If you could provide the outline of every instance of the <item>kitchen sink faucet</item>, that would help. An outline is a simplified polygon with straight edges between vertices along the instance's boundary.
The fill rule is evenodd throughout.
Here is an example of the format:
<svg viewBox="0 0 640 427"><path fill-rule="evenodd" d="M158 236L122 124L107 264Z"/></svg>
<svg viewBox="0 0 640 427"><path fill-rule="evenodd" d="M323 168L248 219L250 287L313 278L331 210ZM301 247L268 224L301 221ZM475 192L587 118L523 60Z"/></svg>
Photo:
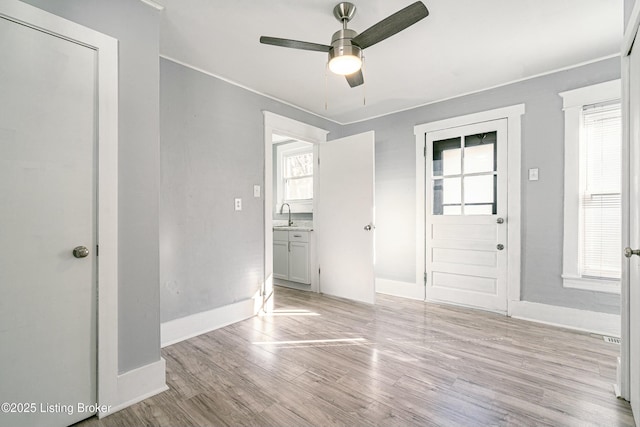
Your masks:
<svg viewBox="0 0 640 427"><path fill-rule="evenodd" d="M293 224L293 222L291 218L291 208L289 204L287 203L283 203L281 206L280 213L282 216L283 212L283 211L285 204L288 208L288 226L292 226Z"/></svg>

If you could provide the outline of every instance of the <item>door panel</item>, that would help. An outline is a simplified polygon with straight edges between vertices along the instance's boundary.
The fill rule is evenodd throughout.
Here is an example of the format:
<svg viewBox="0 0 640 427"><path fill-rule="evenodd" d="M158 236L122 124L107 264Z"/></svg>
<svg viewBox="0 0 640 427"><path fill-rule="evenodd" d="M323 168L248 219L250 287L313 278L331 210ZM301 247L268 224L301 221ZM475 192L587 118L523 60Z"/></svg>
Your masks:
<svg viewBox="0 0 640 427"><path fill-rule="evenodd" d="M273 241L273 278L288 279L289 263L289 252L288 248L289 242L287 241Z"/></svg>
<svg viewBox="0 0 640 427"><path fill-rule="evenodd" d="M632 249L640 249L640 188L640 50L634 47L630 55L629 90L629 107L630 162L629 205L630 209L629 216L629 244ZM640 256L632 256L628 259L629 265L629 336L630 399L632 408L637 421L640 416Z"/></svg>
<svg viewBox="0 0 640 427"><path fill-rule="evenodd" d="M507 128L505 119L431 132L426 135L427 153L426 172L426 261L427 280L426 291L427 299L476 307L489 310L505 312L507 307L507 228L506 223L507 201ZM504 245L503 250L498 249L499 244ZM504 222L498 223L498 218L503 218Z"/></svg>
<svg viewBox="0 0 640 427"><path fill-rule="evenodd" d="M308 243L305 243L292 241L290 244L289 280L296 282L307 284L310 284L309 263L309 255Z"/></svg>
<svg viewBox="0 0 640 427"><path fill-rule="evenodd" d="M95 135L95 114L96 52L91 49L8 20L0 18L0 167L0 326L0 364L3 368L0 383L0 402L36 403L36 411L20 414L12 413L0 415L0 426L40 425L55 426L69 425L93 414L78 411L78 403L96 404L96 315L97 297L95 268L96 226ZM86 258L75 258L71 251L77 246L86 246L90 252ZM47 404L71 405L62 410L47 411Z"/></svg>
<svg viewBox="0 0 640 427"><path fill-rule="evenodd" d="M365 133L323 143L319 145L319 180L318 211L314 216L314 222L317 226L318 256L321 271L320 278L320 291L327 294L373 304L375 300L374 268L374 132ZM371 229L365 229L369 224Z"/></svg>

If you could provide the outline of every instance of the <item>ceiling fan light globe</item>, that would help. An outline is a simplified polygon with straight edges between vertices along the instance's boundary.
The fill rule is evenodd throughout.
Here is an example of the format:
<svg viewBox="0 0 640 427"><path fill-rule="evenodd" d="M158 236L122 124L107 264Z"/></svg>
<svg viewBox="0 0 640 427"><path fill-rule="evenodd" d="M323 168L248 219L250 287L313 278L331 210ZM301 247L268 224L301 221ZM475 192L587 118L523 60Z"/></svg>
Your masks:
<svg viewBox="0 0 640 427"><path fill-rule="evenodd" d="M356 72L361 69L362 65L362 60L358 56L350 55L344 55L333 57L329 62L329 69L334 73L340 75L348 75Z"/></svg>

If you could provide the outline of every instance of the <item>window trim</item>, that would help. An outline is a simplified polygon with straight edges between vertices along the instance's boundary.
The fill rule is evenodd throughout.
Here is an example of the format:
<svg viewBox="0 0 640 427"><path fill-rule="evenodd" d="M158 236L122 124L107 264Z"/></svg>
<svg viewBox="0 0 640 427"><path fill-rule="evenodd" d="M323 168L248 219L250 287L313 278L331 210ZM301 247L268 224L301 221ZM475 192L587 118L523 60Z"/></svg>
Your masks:
<svg viewBox="0 0 640 427"><path fill-rule="evenodd" d="M313 213L313 199L303 200L292 200L290 201L284 200L284 184L283 173L284 157L292 155L308 153L314 154L313 144L292 140L292 141L276 146L276 202L274 205L274 212L279 213L283 203L288 203L292 213Z"/></svg>
<svg viewBox="0 0 640 427"><path fill-rule="evenodd" d="M619 79L559 93L563 100L565 137L564 146L564 206L563 269L562 273L563 287L568 288L595 291L607 293L620 294L620 280L589 278L582 277L579 270L580 260L580 224L579 199L580 185L579 178L580 164L579 151L582 115L583 106L587 105L621 99L621 81Z"/></svg>

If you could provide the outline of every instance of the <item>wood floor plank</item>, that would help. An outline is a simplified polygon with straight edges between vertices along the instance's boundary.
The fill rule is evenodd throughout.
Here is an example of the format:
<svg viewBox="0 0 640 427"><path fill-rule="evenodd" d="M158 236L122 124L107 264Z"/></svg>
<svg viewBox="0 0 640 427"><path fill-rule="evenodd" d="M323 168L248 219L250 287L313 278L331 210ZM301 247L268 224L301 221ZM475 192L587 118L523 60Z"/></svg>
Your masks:
<svg viewBox="0 0 640 427"><path fill-rule="evenodd" d="M600 336L510 318L491 313L382 295L378 295L376 306L285 288L276 288L276 305L274 314L255 317L165 348L161 351L167 363L167 382L169 390L101 420L93 418L78 424L83 427L140 426L521 426L635 426L629 404L616 398L613 393L619 345L604 342Z"/></svg>

